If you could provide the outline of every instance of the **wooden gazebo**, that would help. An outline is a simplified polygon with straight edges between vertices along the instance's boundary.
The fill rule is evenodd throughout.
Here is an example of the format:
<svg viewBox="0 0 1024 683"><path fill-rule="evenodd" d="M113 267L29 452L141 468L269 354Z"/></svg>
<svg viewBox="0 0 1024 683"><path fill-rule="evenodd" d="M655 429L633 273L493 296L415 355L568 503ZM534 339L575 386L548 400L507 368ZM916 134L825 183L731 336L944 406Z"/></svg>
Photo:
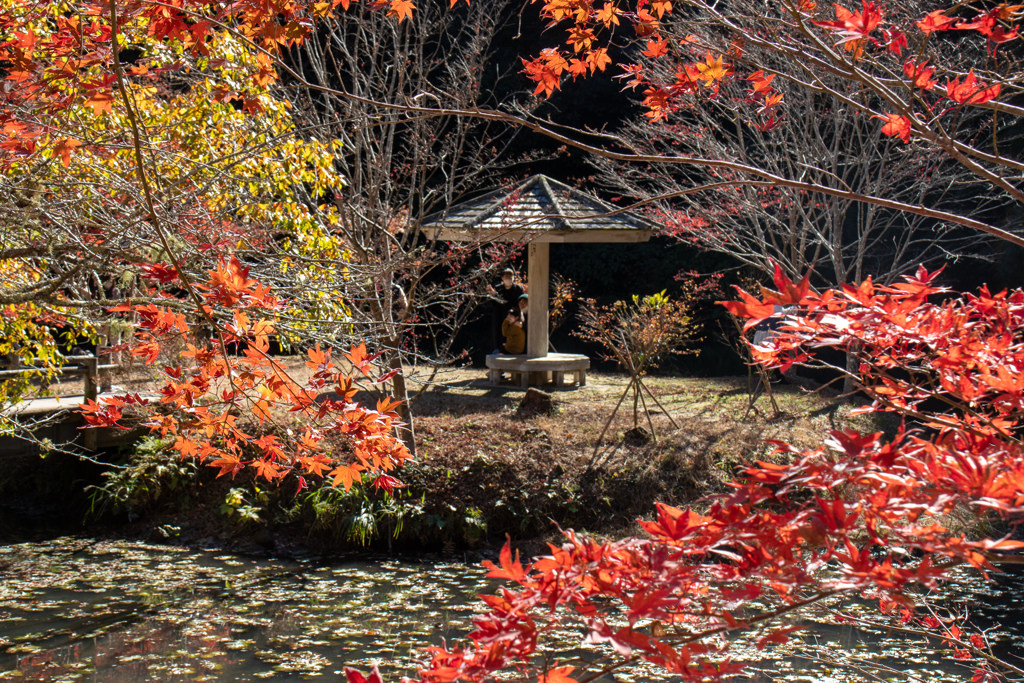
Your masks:
<svg viewBox="0 0 1024 683"><path fill-rule="evenodd" d="M499 190L451 207L444 211L427 217L422 226L427 235L442 241L529 241L528 262L529 319L526 354L519 356L488 356L487 363L492 372L492 380L503 371L520 374L522 386L544 384L552 373L556 384L561 384L563 373L573 373L581 386L590 361L584 355L548 353L549 247L551 243L633 243L648 241L656 226L644 219L543 175L535 175L514 188Z"/></svg>

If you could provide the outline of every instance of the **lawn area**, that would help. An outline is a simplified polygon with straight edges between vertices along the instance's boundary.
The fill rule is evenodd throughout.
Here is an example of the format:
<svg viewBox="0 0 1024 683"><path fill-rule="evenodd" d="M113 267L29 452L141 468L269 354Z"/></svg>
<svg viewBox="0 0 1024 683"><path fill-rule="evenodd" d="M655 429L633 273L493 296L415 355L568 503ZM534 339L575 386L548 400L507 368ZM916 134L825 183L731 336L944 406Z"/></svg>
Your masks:
<svg viewBox="0 0 1024 683"><path fill-rule="evenodd" d="M583 389L554 391L554 410L549 414L518 416L516 409L524 393L521 389L488 386L481 370L453 371L414 401L419 461L403 474L412 489L426 494L427 505L443 503L463 510L475 508L488 523L488 534L545 535L553 529L550 522L616 536L639 532L634 518L650 515L656 500L678 506L692 503L701 496L726 491L724 484L738 466L749 460L777 458L767 440L784 440L804 448L816 447L827 430L855 425L863 430L877 429L868 417L847 415L855 404L827 391L812 393L792 385L778 384L773 387L781 414L775 415L764 395L747 414L750 396L746 377L706 378L651 377L645 380L661 406L648 399L650 424L641 412L638 425L654 432L653 439L633 433L631 397L626 399L598 444L599 436L628 382L628 376L591 372Z"/></svg>

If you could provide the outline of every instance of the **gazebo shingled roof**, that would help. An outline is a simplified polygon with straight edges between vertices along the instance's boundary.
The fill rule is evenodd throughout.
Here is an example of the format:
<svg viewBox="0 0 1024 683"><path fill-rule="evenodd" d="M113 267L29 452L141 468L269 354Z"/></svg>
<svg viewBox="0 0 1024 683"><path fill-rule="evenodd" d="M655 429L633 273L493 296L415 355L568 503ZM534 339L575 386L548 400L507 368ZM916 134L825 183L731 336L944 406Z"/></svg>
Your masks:
<svg viewBox="0 0 1024 683"><path fill-rule="evenodd" d="M497 190L426 217L423 222L423 230L442 240L463 241L477 239L519 240L528 235L536 235L535 240L545 242L599 242L646 241L657 226L630 212L613 213L621 209L544 175L534 175L514 188Z"/></svg>
<svg viewBox="0 0 1024 683"><path fill-rule="evenodd" d="M535 175L514 188L495 191L428 216L422 221L422 230L433 238L445 241L529 241L528 281L530 297L528 316L527 358L536 359L546 356L548 351L549 243L615 242L646 242L657 227L651 222L543 175Z"/></svg>

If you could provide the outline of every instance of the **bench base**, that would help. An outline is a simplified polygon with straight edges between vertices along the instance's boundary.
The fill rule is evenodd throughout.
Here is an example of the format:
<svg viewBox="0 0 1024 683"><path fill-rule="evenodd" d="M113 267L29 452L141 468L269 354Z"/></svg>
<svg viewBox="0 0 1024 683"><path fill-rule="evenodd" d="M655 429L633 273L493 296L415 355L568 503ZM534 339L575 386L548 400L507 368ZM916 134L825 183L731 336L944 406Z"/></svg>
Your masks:
<svg viewBox="0 0 1024 683"><path fill-rule="evenodd" d="M524 388L531 386L543 386L550 381L556 388L565 386L566 375L570 375L571 381L568 386L586 387L586 372L590 364L589 357L578 354L550 353L545 356L530 358L525 355L492 354L486 357L486 364L489 370L489 383L495 386L501 385L501 376L504 371L512 374L512 383Z"/></svg>

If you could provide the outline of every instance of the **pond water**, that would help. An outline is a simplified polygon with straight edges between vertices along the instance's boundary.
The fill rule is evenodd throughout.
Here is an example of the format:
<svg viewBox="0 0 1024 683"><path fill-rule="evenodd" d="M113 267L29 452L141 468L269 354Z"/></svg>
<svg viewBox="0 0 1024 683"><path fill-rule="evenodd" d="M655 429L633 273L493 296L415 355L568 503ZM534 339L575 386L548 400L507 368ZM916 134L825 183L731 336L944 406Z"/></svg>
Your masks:
<svg viewBox="0 0 1024 683"><path fill-rule="evenodd" d="M390 682L412 672L419 648L464 636L480 603L475 597L496 587L481 567L450 562L382 559L378 561L269 560L133 542L62 538L46 542L0 546L0 680L121 682L166 681L338 680L345 665L365 670L378 663ZM825 681L912 680L933 681L970 680L969 670L938 642L898 635L882 629L821 622L812 624L802 639L824 646L824 662L801 658L799 640L793 648L772 651L770 660L752 648L745 654L759 663L755 680ZM1004 575L992 584L966 575L949 592L973 598L972 621L992 630L990 635L1008 654L1023 655L1024 575ZM835 668L837 654L861 657L876 669L858 672ZM655 679L653 672L640 669L616 675L623 682Z"/></svg>

